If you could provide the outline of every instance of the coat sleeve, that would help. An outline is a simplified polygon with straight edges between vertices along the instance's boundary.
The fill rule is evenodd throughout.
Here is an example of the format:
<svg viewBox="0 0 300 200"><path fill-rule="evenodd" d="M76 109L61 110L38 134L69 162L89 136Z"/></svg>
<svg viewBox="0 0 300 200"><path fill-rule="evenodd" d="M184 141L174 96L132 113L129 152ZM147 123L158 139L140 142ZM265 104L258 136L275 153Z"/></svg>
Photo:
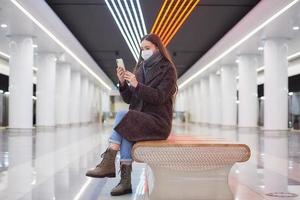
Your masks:
<svg viewBox="0 0 300 200"><path fill-rule="evenodd" d="M136 93L137 97L148 103L157 105L164 104L173 94L175 89L176 79L176 73L173 67L170 67L165 74L164 77L156 88L151 87L143 84L139 82L137 86L134 91Z"/></svg>
<svg viewBox="0 0 300 200"><path fill-rule="evenodd" d="M124 86L121 86L121 84L119 81L119 91L122 98L125 103L130 104L131 99L132 95L132 92L129 87L127 83L124 84Z"/></svg>

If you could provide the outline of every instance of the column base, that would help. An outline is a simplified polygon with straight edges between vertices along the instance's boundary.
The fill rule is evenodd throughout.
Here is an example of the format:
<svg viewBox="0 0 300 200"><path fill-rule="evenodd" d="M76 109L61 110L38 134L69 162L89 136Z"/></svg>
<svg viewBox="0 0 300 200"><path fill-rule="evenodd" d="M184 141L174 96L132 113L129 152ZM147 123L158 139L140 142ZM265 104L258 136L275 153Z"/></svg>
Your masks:
<svg viewBox="0 0 300 200"><path fill-rule="evenodd" d="M230 170L232 166L227 166L222 168L206 170L198 171L182 171L172 170L167 168L155 167L147 167L148 191L148 195L150 200L179 200L186 199L209 200L230 200L235 199L229 187L228 182L228 177Z"/></svg>
<svg viewBox="0 0 300 200"><path fill-rule="evenodd" d="M200 122L199 124L202 126L209 126L209 123Z"/></svg>
<svg viewBox="0 0 300 200"><path fill-rule="evenodd" d="M274 131L280 131L284 132L285 131L289 131L290 129L289 128L283 129L274 129L266 128L262 127L261 130L264 131L271 131L269 132Z"/></svg>
<svg viewBox="0 0 300 200"><path fill-rule="evenodd" d="M37 125L36 127L36 131L42 131L40 132L47 131L55 131L56 129L56 127L54 126L45 126Z"/></svg>
<svg viewBox="0 0 300 200"><path fill-rule="evenodd" d="M242 130L260 130L260 127L256 126L257 127L237 127L237 129Z"/></svg>
<svg viewBox="0 0 300 200"><path fill-rule="evenodd" d="M56 127L59 128L69 128L70 126L70 124L57 124Z"/></svg>
<svg viewBox="0 0 300 200"><path fill-rule="evenodd" d="M223 126L219 124L208 124L208 127L211 128L221 128Z"/></svg>
<svg viewBox="0 0 300 200"><path fill-rule="evenodd" d="M221 128L224 129L236 129L239 128L235 125L221 125Z"/></svg>
<svg viewBox="0 0 300 200"><path fill-rule="evenodd" d="M35 127L29 128L15 128L7 127L7 130L11 133L31 133L35 131Z"/></svg>
<svg viewBox="0 0 300 200"><path fill-rule="evenodd" d="M71 122L70 127L79 127L80 125L79 121L78 123L72 123Z"/></svg>

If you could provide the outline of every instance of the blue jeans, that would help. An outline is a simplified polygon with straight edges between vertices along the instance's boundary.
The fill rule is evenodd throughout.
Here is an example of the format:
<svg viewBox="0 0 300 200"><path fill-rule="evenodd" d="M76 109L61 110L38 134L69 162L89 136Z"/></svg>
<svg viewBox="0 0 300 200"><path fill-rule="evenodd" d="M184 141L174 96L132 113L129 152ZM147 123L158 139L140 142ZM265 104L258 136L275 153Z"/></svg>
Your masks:
<svg viewBox="0 0 300 200"><path fill-rule="evenodd" d="M112 133L109 139L110 144L111 143L118 144L120 145L120 161L128 161L132 162L131 149L132 151L133 142L131 142L124 138L118 133L113 129ZM113 127L114 128L119 124L122 119L126 114L129 111L119 111L116 115L115 121Z"/></svg>

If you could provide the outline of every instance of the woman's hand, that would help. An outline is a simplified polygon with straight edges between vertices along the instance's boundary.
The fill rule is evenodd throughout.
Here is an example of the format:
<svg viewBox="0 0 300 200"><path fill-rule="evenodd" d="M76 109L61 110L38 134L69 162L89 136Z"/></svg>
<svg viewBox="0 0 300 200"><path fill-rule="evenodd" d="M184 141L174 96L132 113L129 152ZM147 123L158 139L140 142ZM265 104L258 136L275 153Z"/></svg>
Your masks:
<svg viewBox="0 0 300 200"><path fill-rule="evenodd" d="M124 76L125 80L127 80L130 84L130 85L134 87L134 88L137 87L138 83L138 82L134 74L128 71L126 71Z"/></svg>
<svg viewBox="0 0 300 200"><path fill-rule="evenodd" d="M122 86L123 86L125 82L125 77L124 79L125 74L125 70L123 68L119 67L117 67L117 75L120 82Z"/></svg>

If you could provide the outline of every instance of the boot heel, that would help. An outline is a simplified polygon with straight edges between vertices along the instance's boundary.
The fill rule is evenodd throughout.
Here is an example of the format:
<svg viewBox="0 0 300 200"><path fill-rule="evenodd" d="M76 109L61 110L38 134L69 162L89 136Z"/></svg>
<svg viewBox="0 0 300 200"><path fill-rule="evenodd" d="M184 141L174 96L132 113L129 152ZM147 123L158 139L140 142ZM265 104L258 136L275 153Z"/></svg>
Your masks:
<svg viewBox="0 0 300 200"><path fill-rule="evenodd" d="M112 178L116 177L116 174L114 173L110 174L109 174L104 177Z"/></svg>
<svg viewBox="0 0 300 200"><path fill-rule="evenodd" d="M132 193L132 189L127 189L126 191L125 189L125 194L127 194Z"/></svg>
<svg viewBox="0 0 300 200"><path fill-rule="evenodd" d="M114 191L111 192L111 196L119 196L127 194L131 194L132 193L132 189L127 189L123 191L118 191L114 192Z"/></svg>

